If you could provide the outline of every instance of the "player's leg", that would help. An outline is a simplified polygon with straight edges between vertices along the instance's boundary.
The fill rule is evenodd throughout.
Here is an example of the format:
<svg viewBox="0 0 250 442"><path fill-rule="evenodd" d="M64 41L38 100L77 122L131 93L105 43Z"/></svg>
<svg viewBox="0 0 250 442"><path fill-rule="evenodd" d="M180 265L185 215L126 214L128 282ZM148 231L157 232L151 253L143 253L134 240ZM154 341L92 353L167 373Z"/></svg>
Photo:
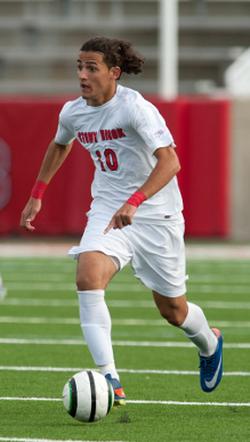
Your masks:
<svg viewBox="0 0 250 442"><path fill-rule="evenodd" d="M96 364L104 375L109 377L113 386L115 393L115 402L120 404L124 399L125 396L119 381L119 376L115 366L111 338L111 320L108 308L105 302L105 289L111 279L117 271L122 269L131 259L131 252L129 244L121 231L113 229L106 234L103 233L111 218L112 214L104 213L100 209L100 216L89 214L88 222L79 245L70 249L69 255L78 259L77 272L77 285L82 329L89 349Z"/></svg>
<svg viewBox="0 0 250 442"><path fill-rule="evenodd" d="M76 279L79 304L81 328L91 354L96 365L112 384L115 392L115 404L123 404L125 401L125 395L120 383L118 374L115 365L111 337L111 319L109 311L105 301L105 289L112 278L118 269L116 262L111 257L96 251L92 251L79 254Z"/></svg>
<svg viewBox="0 0 250 442"><path fill-rule="evenodd" d="M136 252L132 262L136 274L148 288L152 289L156 304L162 316L170 323L182 329L190 340L198 347L201 360L201 386L204 391L212 391L218 384L221 378L222 372L222 338L219 332L211 329L201 308L195 304L187 302L185 294L186 290L185 251L183 237L184 225L182 216L178 216L161 226L148 225L137 229L136 235L131 235Z"/></svg>
<svg viewBox="0 0 250 442"><path fill-rule="evenodd" d="M116 272L117 268L111 258L102 253L101 252L85 252L80 254L78 260L76 278L77 291L79 300L81 327L92 356L97 366L105 366L114 362L111 340L111 320L108 308L105 301L105 289L111 279Z"/></svg>
<svg viewBox="0 0 250 442"><path fill-rule="evenodd" d="M181 296L171 297L163 296L153 290L153 297L161 315L171 324L184 330L186 335L199 349L202 356L210 356L215 352L217 345L217 338L210 328L206 318L201 308L195 304L187 302L185 295Z"/></svg>
<svg viewBox="0 0 250 442"><path fill-rule="evenodd" d="M201 367L200 365L200 380L202 389L207 392L213 391L220 382L222 375L222 336L218 329L211 329L201 308L197 305L186 301L186 296L183 296L171 298L158 294L160 293L153 292L155 302L161 314L169 323L182 329L190 340L196 345L199 350Z"/></svg>

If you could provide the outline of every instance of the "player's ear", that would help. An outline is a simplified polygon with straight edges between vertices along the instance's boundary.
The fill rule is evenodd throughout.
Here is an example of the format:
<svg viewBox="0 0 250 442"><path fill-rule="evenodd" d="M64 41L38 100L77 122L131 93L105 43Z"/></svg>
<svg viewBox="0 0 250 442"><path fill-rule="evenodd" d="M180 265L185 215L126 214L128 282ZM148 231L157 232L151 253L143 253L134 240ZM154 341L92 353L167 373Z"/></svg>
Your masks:
<svg viewBox="0 0 250 442"><path fill-rule="evenodd" d="M121 74L121 68L118 66L113 66L110 71L111 71L112 75L115 80L118 80L120 78Z"/></svg>

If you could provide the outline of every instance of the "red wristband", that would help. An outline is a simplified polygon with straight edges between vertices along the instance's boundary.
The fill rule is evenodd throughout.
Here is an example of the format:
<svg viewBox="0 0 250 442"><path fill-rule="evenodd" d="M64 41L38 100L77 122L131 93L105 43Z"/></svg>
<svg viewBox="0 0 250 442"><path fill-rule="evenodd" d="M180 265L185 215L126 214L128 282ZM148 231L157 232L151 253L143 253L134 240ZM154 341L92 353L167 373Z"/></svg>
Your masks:
<svg viewBox="0 0 250 442"><path fill-rule="evenodd" d="M141 191L136 191L135 193L131 195L129 199L128 198L127 203L132 205L136 207L140 206L147 198L145 194Z"/></svg>
<svg viewBox="0 0 250 442"><path fill-rule="evenodd" d="M31 193L31 197L37 199L42 199L44 193L46 189L47 185L46 183L40 180L36 181L32 189Z"/></svg>

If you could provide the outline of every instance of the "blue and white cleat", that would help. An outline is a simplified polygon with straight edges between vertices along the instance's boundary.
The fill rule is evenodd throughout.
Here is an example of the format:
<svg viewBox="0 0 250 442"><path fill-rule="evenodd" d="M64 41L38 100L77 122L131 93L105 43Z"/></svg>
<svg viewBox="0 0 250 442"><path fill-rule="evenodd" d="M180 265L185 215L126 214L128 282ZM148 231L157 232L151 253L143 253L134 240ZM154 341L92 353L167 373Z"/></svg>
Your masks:
<svg viewBox="0 0 250 442"><path fill-rule="evenodd" d="M218 339L218 342L216 350L214 354L208 357L203 356L199 355L200 359L200 383L201 387L204 392L211 392L217 387L220 382L222 378L223 372L223 354L222 350L223 344L223 339L220 330L216 329L217 328L212 328L212 330Z"/></svg>
<svg viewBox="0 0 250 442"><path fill-rule="evenodd" d="M110 374L108 374L104 377L108 380L112 386L114 391L114 406L125 405L126 405L126 396L122 387L118 379L112 378Z"/></svg>

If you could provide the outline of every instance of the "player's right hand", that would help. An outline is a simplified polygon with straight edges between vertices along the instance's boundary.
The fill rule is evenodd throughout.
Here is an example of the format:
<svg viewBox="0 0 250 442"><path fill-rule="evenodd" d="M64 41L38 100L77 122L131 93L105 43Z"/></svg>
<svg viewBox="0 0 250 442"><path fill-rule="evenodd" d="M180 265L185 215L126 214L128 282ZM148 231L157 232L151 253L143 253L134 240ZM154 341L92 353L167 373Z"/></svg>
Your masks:
<svg viewBox="0 0 250 442"><path fill-rule="evenodd" d="M35 227L31 224L32 222L35 218L37 214L41 209L42 203L41 204L41 199L36 199L31 197L28 201L23 211L22 212L20 222L20 226L25 228L30 231L34 231Z"/></svg>
<svg viewBox="0 0 250 442"><path fill-rule="evenodd" d="M132 220L135 213L137 209L138 208L126 202L113 216L104 231L104 234L106 234L112 229L121 229L126 226L132 224Z"/></svg>

